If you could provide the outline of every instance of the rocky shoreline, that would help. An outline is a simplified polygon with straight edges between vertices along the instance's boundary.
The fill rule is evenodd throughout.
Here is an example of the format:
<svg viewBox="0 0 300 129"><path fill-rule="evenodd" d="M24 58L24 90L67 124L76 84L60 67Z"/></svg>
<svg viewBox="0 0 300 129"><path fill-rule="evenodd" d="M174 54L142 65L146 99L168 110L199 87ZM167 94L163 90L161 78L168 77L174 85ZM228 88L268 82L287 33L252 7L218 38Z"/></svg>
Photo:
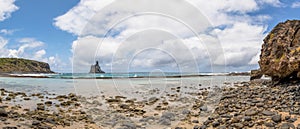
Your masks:
<svg viewBox="0 0 300 129"><path fill-rule="evenodd" d="M0 107L0 125L3 129L26 128L93 128L97 129L108 128L129 129L142 128L188 129L192 128L196 129L213 128L218 128L222 129L231 128L280 128L284 129L293 128L300 128L300 99L299 95L300 88L296 85L285 85L271 86L267 81L256 81L227 84L223 87L202 88L200 83L198 89L194 89L188 92L184 89L188 89L191 87L172 87L168 94L158 97L152 97L140 100L129 98L122 96L99 96L87 98L71 93L67 95L59 95L47 93L42 93L28 94L20 92L12 92L1 88ZM186 93L186 97L181 96ZM159 92L154 90L151 92Z"/></svg>

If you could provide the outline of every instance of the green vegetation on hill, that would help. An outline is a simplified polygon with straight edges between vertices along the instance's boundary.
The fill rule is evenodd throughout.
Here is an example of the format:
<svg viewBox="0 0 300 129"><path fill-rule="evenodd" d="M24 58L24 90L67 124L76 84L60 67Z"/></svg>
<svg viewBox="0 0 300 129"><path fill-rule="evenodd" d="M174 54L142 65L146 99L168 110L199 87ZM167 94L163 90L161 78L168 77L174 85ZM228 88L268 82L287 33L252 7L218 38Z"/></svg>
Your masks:
<svg viewBox="0 0 300 129"><path fill-rule="evenodd" d="M0 58L0 73L53 73L53 70L52 72L48 63L47 63L31 60L19 58Z"/></svg>

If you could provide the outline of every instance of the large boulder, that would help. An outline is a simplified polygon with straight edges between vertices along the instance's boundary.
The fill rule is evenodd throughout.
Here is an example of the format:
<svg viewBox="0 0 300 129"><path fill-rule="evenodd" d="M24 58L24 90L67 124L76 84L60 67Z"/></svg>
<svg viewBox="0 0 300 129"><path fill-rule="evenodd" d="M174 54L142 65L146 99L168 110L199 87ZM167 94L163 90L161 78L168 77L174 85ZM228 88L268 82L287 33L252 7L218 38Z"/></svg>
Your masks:
<svg viewBox="0 0 300 129"><path fill-rule="evenodd" d="M281 82L284 81L288 81L294 79L300 79L300 20L289 20L280 24L276 25L273 29L267 36L264 40L261 51L260 59L259 63L261 71L263 74L271 76L273 81Z"/></svg>

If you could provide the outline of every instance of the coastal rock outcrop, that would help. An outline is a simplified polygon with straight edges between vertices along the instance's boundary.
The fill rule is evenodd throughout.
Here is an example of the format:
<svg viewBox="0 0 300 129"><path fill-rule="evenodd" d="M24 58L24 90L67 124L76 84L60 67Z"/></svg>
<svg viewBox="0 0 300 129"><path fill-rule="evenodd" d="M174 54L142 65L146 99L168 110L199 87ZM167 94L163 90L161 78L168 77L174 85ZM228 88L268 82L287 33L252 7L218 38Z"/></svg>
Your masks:
<svg viewBox="0 0 300 129"><path fill-rule="evenodd" d="M0 58L0 73L53 73L55 72L51 71L49 64L47 63L31 60L19 58Z"/></svg>
<svg viewBox="0 0 300 129"><path fill-rule="evenodd" d="M263 74L271 76L274 82L284 82L300 78L300 20L289 20L280 24L276 25L273 29L267 36L264 40L261 51L260 59L259 63L261 71Z"/></svg>
<svg viewBox="0 0 300 129"><path fill-rule="evenodd" d="M100 67L98 61L96 61L96 64L91 66L90 72L88 73L106 73L100 69L102 68Z"/></svg>

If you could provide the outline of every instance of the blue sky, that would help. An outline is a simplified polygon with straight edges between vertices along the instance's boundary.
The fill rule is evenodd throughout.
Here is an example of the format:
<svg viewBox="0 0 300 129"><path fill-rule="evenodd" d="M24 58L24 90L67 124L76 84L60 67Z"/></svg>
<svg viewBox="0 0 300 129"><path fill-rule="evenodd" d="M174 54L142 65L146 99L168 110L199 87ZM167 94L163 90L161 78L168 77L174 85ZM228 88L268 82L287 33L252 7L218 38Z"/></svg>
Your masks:
<svg viewBox="0 0 300 129"><path fill-rule="evenodd" d="M3 4L0 10L0 47L0 57L19 57L33 59L48 62L54 71L61 72L71 72L72 70L69 65L73 63L79 72L88 71L88 67L96 60L101 60L100 63L104 70L110 71L114 62L110 59L120 47L121 42L125 40L127 35L133 35L132 31L136 31L148 27L143 24L149 24L141 18L136 17L135 22L126 22L117 28L113 29L115 33L110 37L103 37L105 27L112 24L114 18L118 18L135 12L134 5L127 4L112 6L112 9L100 9L112 1L105 0L69 0L65 1L57 0L32 0L28 1L20 0L0 0ZM206 3L209 8L204 8L200 7L206 2L202 0L190 0L191 3L198 7L208 19L216 27L212 32L216 32L224 49L227 64L215 63L219 66L226 65L228 71L247 71L258 67L257 62L262 41L265 35L279 22L283 22L288 19L299 19L300 7L300 0L281 1L277 0L246 0L243 2L237 2L241 0L231 0L231 2L219 0ZM170 69L170 67L164 67L158 62L163 62L167 66L174 66L174 70L178 69L174 62L168 62L172 56L164 55L160 52L149 51L149 53L145 52L133 59L130 68L136 69L130 71L148 71L152 69ZM97 22L102 24L96 27L97 33L90 28L81 28L86 25L87 19L93 19L93 15L101 14ZM235 37L242 27L244 35L253 34L253 37L239 41L239 37L232 39L227 37ZM197 55L196 60L207 61L205 56L201 57L196 54L202 48L188 46L192 51L192 53ZM103 43L104 50L98 50L103 53L97 55L96 44L104 38L109 41ZM207 68L212 62L197 65L200 72ZM191 38L187 39L188 35L178 32L179 35L183 35L182 40L188 42L196 42ZM73 54L78 57L75 63L71 61ZM127 54L136 52L137 48L132 51L128 51ZM127 45L128 47L124 46L125 51L133 45ZM245 53L237 54L238 52L247 50ZM235 40L236 44L228 43ZM165 40L161 43L169 44ZM179 48L174 48L175 51L179 51ZM191 19L195 14L190 14ZM158 56L153 57L153 54L158 54ZM136 27L133 23L139 23ZM221 29L216 26L224 26ZM158 27L163 26L158 23ZM203 39L208 36L203 35ZM246 45L241 45L244 41ZM73 47L77 45L77 50ZM247 60L238 59L236 58L242 58ZM120 54L126 55L126 52ZM184 57L178 59L184 60ZM235 7L240 5L241 8ZM110 13L112 11L118 13ZM150 8L152 3L149 3ZM3 17L4 13L7 16ZM105 22L100 20L105 19ZM148 65L143 64L148 62ZM177 31L178 29L172 30Z"/></svg>

